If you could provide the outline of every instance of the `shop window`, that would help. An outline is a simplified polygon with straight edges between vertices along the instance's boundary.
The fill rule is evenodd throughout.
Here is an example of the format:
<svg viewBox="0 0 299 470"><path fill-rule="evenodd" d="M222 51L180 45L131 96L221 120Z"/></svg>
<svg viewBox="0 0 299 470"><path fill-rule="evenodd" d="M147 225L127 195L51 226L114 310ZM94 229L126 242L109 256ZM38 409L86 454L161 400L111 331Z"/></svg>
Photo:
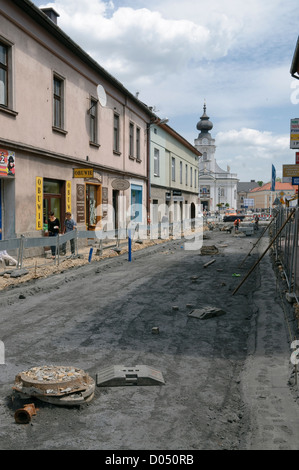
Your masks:
<svg viewBox="0 0 299 470"><path fill-rule="evenodd" d="M65 201L64 203L65 195L65 182L61 181L55 180L44 179L43 186L43 218L44 230L48 230L47 229L49 214L53 210L55 217L59 218L60 224L62 223L62 217L64 216L65 208Z"/></svg>

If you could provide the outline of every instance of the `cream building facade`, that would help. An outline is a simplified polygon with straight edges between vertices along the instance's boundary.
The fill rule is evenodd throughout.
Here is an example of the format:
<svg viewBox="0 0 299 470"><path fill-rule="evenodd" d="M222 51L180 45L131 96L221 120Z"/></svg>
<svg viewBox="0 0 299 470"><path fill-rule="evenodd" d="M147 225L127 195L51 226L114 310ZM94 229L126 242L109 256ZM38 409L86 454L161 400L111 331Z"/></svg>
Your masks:
<svg viewBox="0 0 299 470"><path fill-rule="evenodd" d="M200 132L194 143L195 148L203 155L199 159L199 197L202 210L207 211L214 212L218 210L220 205L224 208L226 205L233 209L237 209L237 185L238 181L237 174L231 173L230 168L224 170L218 165L215 157L216 147L215 142L210 133L213 127L213 123L209 119L209 117L206 113L206 104L204 104L203 113L196 127Z"/></svg>

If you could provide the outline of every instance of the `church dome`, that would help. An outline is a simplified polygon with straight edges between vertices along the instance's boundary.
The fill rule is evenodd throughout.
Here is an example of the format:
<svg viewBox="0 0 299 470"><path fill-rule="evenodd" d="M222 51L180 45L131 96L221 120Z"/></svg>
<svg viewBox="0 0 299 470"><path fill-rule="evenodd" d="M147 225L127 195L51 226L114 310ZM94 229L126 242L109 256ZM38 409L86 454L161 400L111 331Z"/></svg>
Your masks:
<svg viewBox="0 0 299 470"><path fill-rule="evenodd" d="M205 134L209 132L213 127L213 123L209 120L209 116L207 116L206 111L206 105L205 103L203 108L204 112L200 119L200 120L197 124L197 129L203 134Z"/></svg>

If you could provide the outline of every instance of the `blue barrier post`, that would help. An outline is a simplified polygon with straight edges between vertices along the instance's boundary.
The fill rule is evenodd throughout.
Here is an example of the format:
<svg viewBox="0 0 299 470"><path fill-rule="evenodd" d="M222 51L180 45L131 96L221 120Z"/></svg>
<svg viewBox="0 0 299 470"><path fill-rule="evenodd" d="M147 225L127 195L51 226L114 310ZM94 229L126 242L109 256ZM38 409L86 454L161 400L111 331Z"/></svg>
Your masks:
<svg viewBox="0 0 299 470"><path fill-rule="evenodd" d="M88 261L90 264L91 260L93 251L93 248L90 248Z"/></svg>
<svg viewBox="0 0 299 470"><path fill-rule="evenodd" d="M132 258L131 256L132 248L131 231L129 228L128 233L128 260L130 263Z"/></svg>

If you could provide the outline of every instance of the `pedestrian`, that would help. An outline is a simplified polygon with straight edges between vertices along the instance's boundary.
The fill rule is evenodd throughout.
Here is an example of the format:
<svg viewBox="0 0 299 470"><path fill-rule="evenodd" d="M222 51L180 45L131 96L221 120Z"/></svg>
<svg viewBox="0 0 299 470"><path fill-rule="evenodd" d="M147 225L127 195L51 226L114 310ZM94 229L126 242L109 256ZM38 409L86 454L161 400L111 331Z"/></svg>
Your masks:
<svg viewBox="0 0 299 470"><path fill-rule="evenodd" d="M53 211L49 212L48 227L49 237L54 237L58 236L60 227L60 223L58 218L56 218ZM51 246L52 258L53 260L56 256L56 247L54 244L53 246Z"/></svg>
<svg viewBox="0 0 299 470"><path fill-rule="evenodd" d="M239 227L239 223L240 221L237 217L234 222L235 232L237 232Z"/></svg>
<svg viewBox="0 0 299 470"><path fill-rule="evenodd" d="M255 229L258 230L259 218L257 214L255 217Z"/></svg>
<svg viewBox="0 0 299 470"><path fill-rule="evenodd" d="M72 217L71 212L66 212L66 220L65 218L63 233L67 233L73 231L75 227L76 229L76 224ZM75 241L73 237L70 241L71 251L72 255L75 255ZM62 247L62 253L65 254L66 254L66 242L65 242Z"/></svg>

